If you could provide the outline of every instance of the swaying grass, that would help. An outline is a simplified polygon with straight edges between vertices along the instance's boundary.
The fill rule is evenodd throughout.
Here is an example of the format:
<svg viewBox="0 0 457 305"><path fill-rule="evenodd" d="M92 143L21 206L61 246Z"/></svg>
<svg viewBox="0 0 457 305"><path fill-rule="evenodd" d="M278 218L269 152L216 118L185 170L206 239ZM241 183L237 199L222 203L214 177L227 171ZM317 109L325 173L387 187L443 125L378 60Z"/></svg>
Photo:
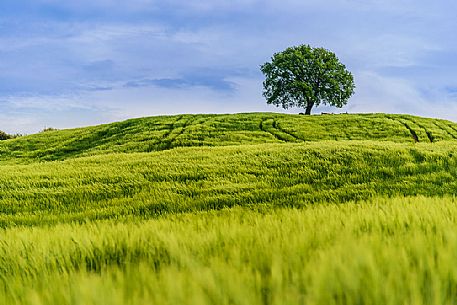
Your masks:
<svg viewBox="0 0 457 305"><path fill-rule="evenodd" d="M227 207L263 204L274 206L301 206L308 203L330 202L341 203L354 200L362 200L380 196L441 196L457 194L457 142L443 142L430 145L366 142L329 142L303 144L272 144L206 148L184 148L152 153L113 154L105 156L79 158L62 162L34 163L26 165L3 165L0 174L0 225L4 227L20 224L32 225L93 219L119 218L128 216L155 217L165 214L216 209Z"/></svg>
<svg viewBox="0 0 457 305"><path fill-rule="evenodd" d="M229 115L188 115L145 118L86 128L48 132L0 142L0 304L249 304L457 304L457 140L457 124L447 121L400 115L346 115L306 116L260 113Z"/></svg>
<svg viewBox="0 0 457 305"><path fill-rule="evenodd" d="M115 223L111 221L76 225L60 225L52 227L5 229L0 236L0 287L4 304L248 304L452 304L457 303L457 203L455 199L430 199L421 197L400 199L378 199L364 203L350 203L343 205L309 205L302 209L273 209L248 210L241 208L213 212L173 216L142 222Z"/></svg>

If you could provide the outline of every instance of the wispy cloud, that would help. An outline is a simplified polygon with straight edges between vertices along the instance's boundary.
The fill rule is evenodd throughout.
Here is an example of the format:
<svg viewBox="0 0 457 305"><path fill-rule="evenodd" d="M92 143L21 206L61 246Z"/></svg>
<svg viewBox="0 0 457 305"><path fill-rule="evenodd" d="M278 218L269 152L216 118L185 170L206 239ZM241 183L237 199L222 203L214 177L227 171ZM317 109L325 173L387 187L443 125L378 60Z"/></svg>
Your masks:
<svg viewBox="0 0 457 305"><path fill-rule="evenodd" d="M137 81L130 81L125 84L125 87L135 87L154 86L172 89L177 89L189 87L207 87L215 90L234 91L235 84L231 83L222 79L204 79L192 78L188 79L180 78L165 78L161 79L145 79Z"/></svg>

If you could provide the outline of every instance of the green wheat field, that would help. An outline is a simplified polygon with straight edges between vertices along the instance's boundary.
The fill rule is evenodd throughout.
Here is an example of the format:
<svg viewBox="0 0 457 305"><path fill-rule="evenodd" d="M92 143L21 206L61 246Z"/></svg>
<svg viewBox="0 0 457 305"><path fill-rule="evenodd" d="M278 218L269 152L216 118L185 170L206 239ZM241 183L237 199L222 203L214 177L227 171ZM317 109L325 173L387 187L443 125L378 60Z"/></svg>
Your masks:
<svg viewBox="0 0 457 305"><path fill-rule="evenodd" d="M79 129L49 131L0 142L0 304L82 304L171 304L311 304L457 304L457 123L408 115L352 114L305 116L268 113L247 113L227 115L186 115L150 117Z"/></svg>

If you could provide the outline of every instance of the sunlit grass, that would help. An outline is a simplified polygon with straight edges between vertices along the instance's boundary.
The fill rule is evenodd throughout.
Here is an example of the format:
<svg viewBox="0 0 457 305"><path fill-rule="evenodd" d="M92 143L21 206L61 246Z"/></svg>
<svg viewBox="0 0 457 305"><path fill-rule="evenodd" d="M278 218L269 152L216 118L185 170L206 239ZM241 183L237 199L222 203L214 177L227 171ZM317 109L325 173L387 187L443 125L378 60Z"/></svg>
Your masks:
<svg viewBox="0 0 457 305"><path fill-rule="evenodd" d="M0 238L0 268L3 300L9 304L259 304L449 304L457 302L457 202L453 198L435 199L417 197L413 198L381 199L360 203L308 205L300 209L258 209L235 208L202 213L168 216L155 220L117 223L113 221L37 228L11 228L3 231Z"/></svg>
<svg viewBox="0 0 457 305"><path fill-rule="evenodd" d="M113 154L60 161L22 165L3 165L0 174L0 222L1 226L50 224L60 222L79 221L136 216L142 218L156 217L165 214L217 209L236 206L264 205L298 207L308 203L332 202L339 203L356 200L364 200L380 196L441 196L457 194L457 142L445 142L430 144L379 143L372 141L326 141L309 143L246 145L206 148L184 148L150 153Z"/></svg>
<svg viewBox="0 0 457 305"><path fill-rule="evenodd" d="M116 153L146 152L166 150L177 147L202 146L218 146L275 143L296 143L327 140L370 140L409 143L416 142L411 133L417 134L417 141L426 143L457 139L457 124L449 121L404 115L372 114L350 114L307 116L268 113L248 113L244 114L218 115L188 115L164 116L136 119L111 124L75 129L51 131L0 142L0 162L26 163L36 161L62 160L82 156Z"/></svg>
<svg viewBox="0 0 457 305"><path fill-rule="evenodd" d="M261 113L229 115L185 115L147 118L72 130L52 131L0 142L0 304L354 304L456 304L457 297L457 125L449 121L386 114L306 116Z"/></svg>

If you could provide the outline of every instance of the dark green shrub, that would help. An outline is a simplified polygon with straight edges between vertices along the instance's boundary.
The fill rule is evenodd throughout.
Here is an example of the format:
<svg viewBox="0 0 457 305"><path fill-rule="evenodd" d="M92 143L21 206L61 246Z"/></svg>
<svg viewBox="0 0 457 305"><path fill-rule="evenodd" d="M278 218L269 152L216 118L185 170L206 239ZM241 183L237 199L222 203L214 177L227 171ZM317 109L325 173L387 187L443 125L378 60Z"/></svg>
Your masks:
<svg viewBox="0 0 457 305"><path fill-rule="evenodd" d="M14 137L0 130L0 140L5 140L13 138Z"/></svg>

